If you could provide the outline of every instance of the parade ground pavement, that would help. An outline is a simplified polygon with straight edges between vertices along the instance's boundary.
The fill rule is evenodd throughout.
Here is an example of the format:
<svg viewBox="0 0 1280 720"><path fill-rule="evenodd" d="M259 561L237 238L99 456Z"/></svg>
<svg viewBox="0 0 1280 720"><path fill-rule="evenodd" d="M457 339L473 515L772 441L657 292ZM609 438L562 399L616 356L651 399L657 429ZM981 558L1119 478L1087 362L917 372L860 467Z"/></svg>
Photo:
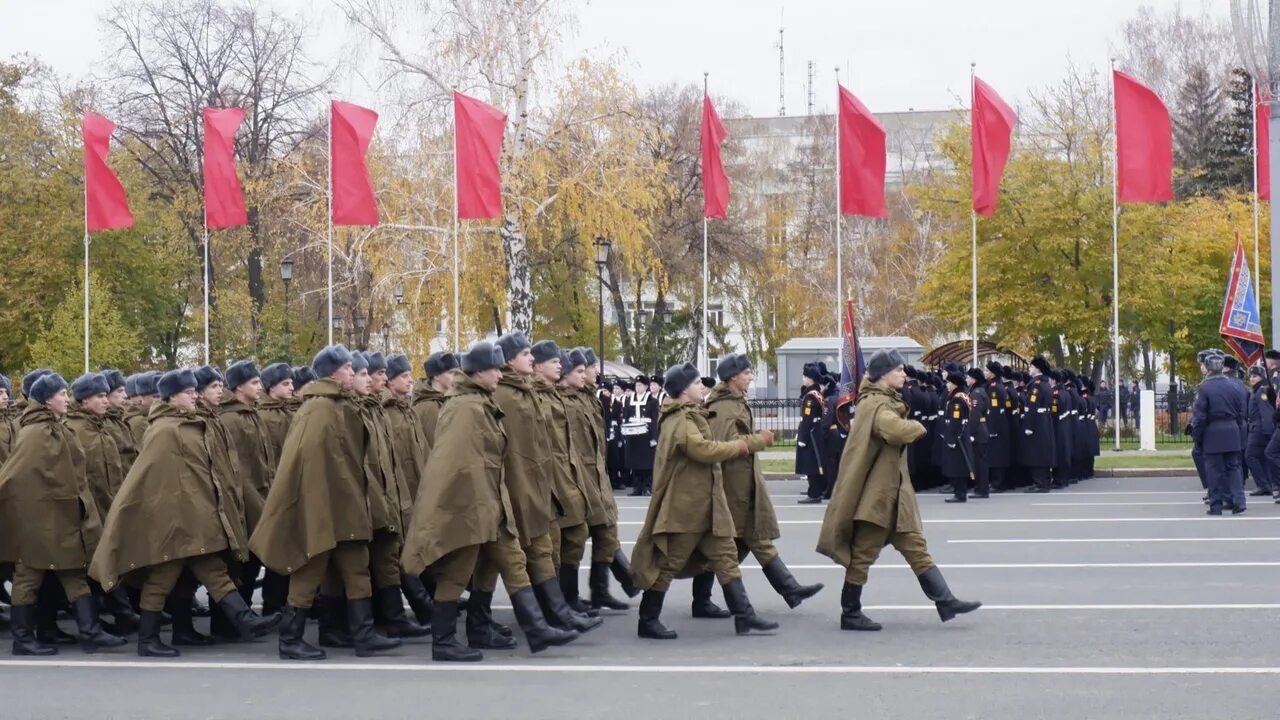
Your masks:
<svg viewBox="0 0 1280 720"><path fill-rule="evenodd" d="M943 625L899 554L886 547L864 592L865 613L885 626L880 633L840 632L838 621L842 570L813 550L826 506L796 505L802 487L796 482L770 482L783 536L777 545L801 582L825 582L826 590L793 611L771 590L753 558L743 568L751 598L759 613L782 624L773 636L735 637L731 620L694 620L689 615L690 582L678 581L669 592L663 619L680 637L666 642L636 638L636 610L608 615L603 626L573 644L531 656L524 647L510 652L487 651L483 663L452 665L431 662L429 641L408 643L393 656L357 660L350 650L329 650L329 659L315 664L279 662L274 635L259 643L185 649L178 661L143 661L130 645L117 652L87 655L73 647L54 658L0 658L0 716L8 720L66 718L473 718L680 718L894 718L905 720L980 718L1233 718L1276 718L1280 699L1280 504L1256 497L1242 516L1207 517L1196 478L1095 479L1048 495L1009 493L954 506L933 492L919 497L930 549L958 597L984 601L983 609ZM619 497L622 537L629 553L644 517L647 498ZM502 622L515 623L501 590L494 613Z"/></svg>

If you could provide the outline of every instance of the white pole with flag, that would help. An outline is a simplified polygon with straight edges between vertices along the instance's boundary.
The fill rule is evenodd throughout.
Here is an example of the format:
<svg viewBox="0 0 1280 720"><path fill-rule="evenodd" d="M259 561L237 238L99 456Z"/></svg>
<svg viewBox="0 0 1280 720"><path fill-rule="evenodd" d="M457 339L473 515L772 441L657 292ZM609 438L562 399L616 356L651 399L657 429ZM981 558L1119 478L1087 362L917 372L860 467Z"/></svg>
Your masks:
<svg viewBox="0 0 1280 720"><path fill-rule="evenodd" d="M1255 294L1261 308L1261 280L1259 254L1260 221L1259 216L1260 203L1259 190L1258 141L1258 130L1257 115L1260 99L1258 95L1258 84L1254 79L1250 88L1251 99L1252 153L1253 165L1252 169L1253 189L1252 207L1253 215L1254 286Z"/></svg>
<svg viewBox="0 0 1280 720"><path fill-rule="evenodd" d="M90 233L88 227L88 179L86 171L86 176L84 192L85 207L84 214L84 235L83 239L84 249L84 281L83 285L84 295L84 372L88 373L90 369L90 326L89 265Z"/></svg>
<svg viewBox="0 0 1280 720"><path fill-rule="evenodd" d="M709 319L708 292L709 276L708 222L704 200L702 251L703 258L702 271L702 323L699 364L699 371L704 376L709 375L709 346L708 341ZM704 72L704 98L708 96L708 72ZM705 185L703 189L704 195L706 191Z"/></svg>
<svg viewBox="0 0 1280 720"><path fill-rule="evenodd" d="M210 295L209 280L209 231L206 205L203 215L203 246L202 250L203 258L203 298L204 314L203 328L204 362L207 366L210 361L210 327L209 314L210 306L209 299Z"/></svg>
<svg viewBox="0 0 1280 720"><path fill-rule="evenodd" d="M331 97L330 102L328 123L328 200L326 221L327 223L327 345L333 345L333 235L334 231L333 222L333 103Z"/></svg>
<svg viewBox="0 0 1280 720"><path fill-rule="evenodd" d="M1110 60L1111 76L1111 94L1113 113L1113 215L1112 261L1113 289L1112 295L1113 315L1113 391L1114 401L1114 449L1118 451L1120 447L1120 339L1118 304L1118 221L1119 215L1118 190L1118 133L1115 90L1115 58Z"/></svg>
<svg viewBox="0 0 1280 720"><path fill-rule="evenodd" d="M835 219L834 223L835 253L835 335L839 339L842 330L841 301L843 294L842 284L841 189L840 121L839 66L834 69L837 85L837 103L835 129Z"/></svg>
<svg viewBox="0 0 1280 720"><path fill-rule="evenodd" d="M972 324L972 367L978 367L978 294L977 229L977 214L971 205L971 302ZM973 103L976 103L976 96L975 75L976 63L971 62L971 118ZM971 133L976 132L971 120ZM971 162L976 161L975 157Z"/></svg>
<svg viewBox="0 0 1280 720"><path fill-rule="evenodd" d="M458 141L457 105L455 99L454 112L454 146L453 151L454 187L453 219L452 227L453 241L452 254L453 310L451 320L454 350L458 352L463 351L460 343L460 293L459 208Z"/></svg>

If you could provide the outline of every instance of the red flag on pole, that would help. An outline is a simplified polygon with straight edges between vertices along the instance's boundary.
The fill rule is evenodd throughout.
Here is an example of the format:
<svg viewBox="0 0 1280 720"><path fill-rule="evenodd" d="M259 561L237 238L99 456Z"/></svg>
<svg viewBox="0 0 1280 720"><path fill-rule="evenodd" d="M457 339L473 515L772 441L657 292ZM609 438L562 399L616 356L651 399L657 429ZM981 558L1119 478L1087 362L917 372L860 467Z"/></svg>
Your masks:
<svg viewBox="0 0 1280 720"><path fill-rule="evenodd" d="M701 176L704 194L704 217L722 219L726 218L730 196L730 186L720 153L721 146L729 136L709 96L704 93L701 123Z"/></svg>
<svg viewBox="0 0 1280 720"><path fill-rule="evenodd" d="M1172 199L1172 132L1169 112L1157 94L1131 76L1119 71L1113 71L1115 94L1114 104L1116 127L1117 176L1118 200L1122 203L1155 203Z"/></svg>
<svg viewBox="0 0 1280 720"><path fill-rule="evenodd" d="M206 107L203 111L203 166L205 221L208 228L223 228L244 225L248 221L241 183L236 174L234 155L234 141L236 132L245 116L245 110L238 108L221 109Z"/></svg>
<svg viewBox="0 0 1280 720"><path fill-rule="evenodd" d="M492 219L502 217L501 182L499 160L507 117L502 111L478 100L454 91L456 188L458 219Z"/></svg>
<svg viewBox="0 0 1280 720"><path fill-rule="evenodd" d="M134 222L122 184L106 162L111 135L116 126L110 120L87 110L82 119L82 134L84 149L86 227L89 232L131 227Z"/></svg>
<svg viewBox="0 0 1280 720"><path fill-rule="evenodd" d="M1255 107L1255 142L1257 185L1257 192L1259 200L1270 200L1269 153L1269 133L1270 99L1267 93L1259 88L1256 82L1254 87Z"/></svg>
<svg viewBox="0 0 1280 720"><path fill-rule="evenodd" d="M331 101L331 148L332 223L339 226L362 225L377 225L379 221L377 203L366 160L366 154L372 139L378 116L375 111L343 101Z"/></svg>
<svg viewBox="0 0 1280 720"><path fill-rule="evenodd" d="M971 113L972 187L972 210L981 216L992 216L996 211L1000 181L1010 154L1012 132L1017 120L1016 114L988 84L975 77L973 83L973 93Z"/></svg>
<svg viewBox="0 0 1280 720"><path fill-rule="evenodd" d="M872 217L888 217L885 201L886 134L882 125L868 109L843 86L838 86L838 105L840 184L840 210L842 214Z"/></svg>

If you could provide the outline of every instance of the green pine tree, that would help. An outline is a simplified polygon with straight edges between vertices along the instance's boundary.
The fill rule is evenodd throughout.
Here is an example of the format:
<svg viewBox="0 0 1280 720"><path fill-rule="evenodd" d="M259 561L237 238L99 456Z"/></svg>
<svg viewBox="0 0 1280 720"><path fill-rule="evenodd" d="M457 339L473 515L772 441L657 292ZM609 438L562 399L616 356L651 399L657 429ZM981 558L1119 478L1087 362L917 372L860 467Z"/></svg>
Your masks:
<svg viewBox="0 0 1280 720"><path fill-rule="evenodd" d="M1213 82L1206 68L1199 66L1191 69L1178 94L1177 105L1172 117L1175 162L1178 169L1175 179L1175 194L1179 199L1198 195L1215 196L1221 192L1226 183L1226 169L1222 164L1227 153L1222 149L1221 122L1225 114L1222 92Z"/></svg>
<svg viewBox="0 0 1280 720"><path fill-rule="evenodd" d="M1251 90L1252 78L1243 68L1236 68L1232 71L1228 89L1229 112L1222 119L1219 133L1222 141L1220 147L1226 156L1222 159L1225 187L1244 193L1253 193L1253 99Z"/></svg>
<svg viewBox="0 0 1280 720"><path fill-rule="evenodd" d="M37 338L31 347L31 361L34 367L46 367L61 373L69 382L84 371L84 314L82 285L78 283L68 289L66 296L54 311L50 324ZM143 348L143 344L137 332L125 324L117 306L112 291L91 272L90 277L90 368L95 371L104 367L115 367L126 371L134 365Z"/></svg>

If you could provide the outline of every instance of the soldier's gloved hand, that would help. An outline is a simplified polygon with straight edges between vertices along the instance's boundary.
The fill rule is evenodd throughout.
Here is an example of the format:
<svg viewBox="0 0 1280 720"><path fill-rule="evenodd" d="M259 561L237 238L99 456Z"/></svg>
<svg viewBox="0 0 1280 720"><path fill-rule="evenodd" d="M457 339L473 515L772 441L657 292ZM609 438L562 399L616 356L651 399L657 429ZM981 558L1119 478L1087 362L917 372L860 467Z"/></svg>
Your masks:
<svg viewBox="0 0 1280 720"><path fill-rule="evenodd" d="M1033 435L1033 431L1029 429L1023 431L1027 436L1029 436Z"/></svg>
<svg viewBox="0 0 1280 720"><path fill-rule="evenodd" d="M649 446L652 447L656 447L657 443L654 439L649 441Z"/></svg>
<svg viewBox="0 0 1280 720"><path fill-rule="evenodd" d="M797 445L800 449L801 448L807 447L806 443L798 441L797 440Z"/></svg>
<svg viewBox="0 0 1280 720"><path fill-rule="evenodd" d="M775 437L773 431L767 429L760 431L759 435L764 442L768 446L773 444Z"/></svg>

